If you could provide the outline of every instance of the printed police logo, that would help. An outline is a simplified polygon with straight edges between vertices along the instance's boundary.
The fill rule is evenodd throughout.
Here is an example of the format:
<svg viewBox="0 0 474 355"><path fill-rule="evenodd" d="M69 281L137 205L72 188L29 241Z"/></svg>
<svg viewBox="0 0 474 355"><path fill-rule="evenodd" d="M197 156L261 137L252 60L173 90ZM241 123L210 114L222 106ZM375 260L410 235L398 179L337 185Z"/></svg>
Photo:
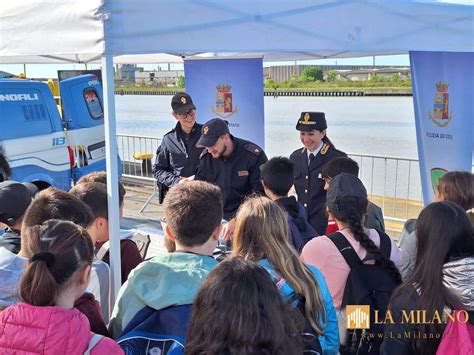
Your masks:
<svg viewBox="0 0 474 355"><path fill-rule="evenodd" d="M180 100L182 104L186 104L187 102L186 97L181 97L181 98Z"/></svg>
<svg viewBox="0 0 474 355"><path fill-rule="evenodd" d="M434 100L433 111L429 112L429 117L437 126L441 127L445 127L451 122L452 116L449 110L449 95L448 90L449 84L446 82L440 82L436 84L437 91L434 96Z"/></svg>
<svg viewBox="0 0 474 355"><path fill-rule="evenodd" d="M218 116L223 119L227 119L238 111L237 106L233 104L232 92L231 91L231 86L227 84L216 85L216 105L211 107L211 111Z"/></svg>
<svg viewBox="0 0 474 355"><path fill-rule="evenodd" d="M205 128L204 126L203 133L204 135L208 134L209 129L210 128L206 126Z"/></svg>
<svg viewBox="0 0 474 355"><path fill-rule="evenodd" d="M448 172L446 169L445 169L437 167L431 169L431 180L433 192L436 193L438 184L441 177Z"/></svg>

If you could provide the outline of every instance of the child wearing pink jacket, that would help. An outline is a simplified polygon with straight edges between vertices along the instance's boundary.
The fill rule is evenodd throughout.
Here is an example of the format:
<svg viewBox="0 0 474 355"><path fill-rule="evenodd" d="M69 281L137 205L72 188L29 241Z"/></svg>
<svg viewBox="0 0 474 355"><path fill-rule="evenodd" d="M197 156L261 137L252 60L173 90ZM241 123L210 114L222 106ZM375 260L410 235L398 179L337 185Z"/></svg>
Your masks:
<svg viewBox="0 0 474 355"><path fill-rule="evenodd" d="M92 333L87 317L74 308L74 303L84 292L89 282L92 260L94 254L92 240L85 230L70 221L49 220L42 225L26 228L22 232L23 240L31 256L20 283L19 296L23 302L9 307L0 313L0 353L35 353L47 355L52 354L124 354L119 346L111 339Z"/></svg>

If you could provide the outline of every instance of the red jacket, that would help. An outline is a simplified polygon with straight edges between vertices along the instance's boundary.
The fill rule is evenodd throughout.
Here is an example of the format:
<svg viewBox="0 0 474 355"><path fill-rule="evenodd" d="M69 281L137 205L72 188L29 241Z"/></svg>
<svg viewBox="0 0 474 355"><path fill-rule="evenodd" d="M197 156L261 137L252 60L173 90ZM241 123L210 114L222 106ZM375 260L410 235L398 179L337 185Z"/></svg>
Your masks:
<svg viewBox="0 0 474 355"><path fill-rule="evenodd" d="M59 307L39 307L21 303L9 307L0 313L0 354L14 353L19 354L28 354L32 353L46 355L66 354L71 355L82 355L87 348L90 340L94 334L90 330L89 322L83 314L74 309L70 310ZM111 339L104 337L91 351L92 355L124 354L121 348Z"/></svg>
<svg viewBox="0 0 474 355"><path fill-rule="evenodd" d="M99 302L95 298L93 294L85 292L79 299L75 301L74 306L77 309L87 317L90 324L91 331L98 334L110 337L106 326L103 319Z"/></svg>

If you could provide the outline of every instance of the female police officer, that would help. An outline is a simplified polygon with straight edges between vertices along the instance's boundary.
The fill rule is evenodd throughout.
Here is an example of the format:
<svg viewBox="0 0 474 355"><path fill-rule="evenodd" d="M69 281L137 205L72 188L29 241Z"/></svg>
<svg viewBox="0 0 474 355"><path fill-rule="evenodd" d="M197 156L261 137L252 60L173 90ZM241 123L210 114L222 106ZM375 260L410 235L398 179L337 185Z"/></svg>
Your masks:
<svg viewBox="0 0 474 355"><path fill-rule="evenodd" d="M327 137L326 132L327 126L324 112L302 112L300 118L297 123L296 128L300 133L300 138L304 147L295 151L291 154L290 159L295 163L295 187L299 202L302 203L306 210L309 222L315 229L319 235L325 234L327 223L327 216L325 208L326 196L326 192L324 189L324 182L319 176L325 163L335 158L348 156L344 152L338 151Z"/></svg>

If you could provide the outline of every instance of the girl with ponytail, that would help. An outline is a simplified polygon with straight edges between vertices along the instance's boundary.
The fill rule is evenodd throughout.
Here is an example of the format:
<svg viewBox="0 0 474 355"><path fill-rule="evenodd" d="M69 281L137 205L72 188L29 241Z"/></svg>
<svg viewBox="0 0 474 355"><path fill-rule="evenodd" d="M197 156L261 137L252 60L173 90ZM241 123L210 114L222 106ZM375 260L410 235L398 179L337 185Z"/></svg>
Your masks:
<svg viewBox="0 0 474 355"><path fill-rule="evenodd" d="M71 222L55 220L50 220L39 226L25 228L22 240L25 244L25 248L32 256L29 260L20 283L19 296L23 302L9 307L0 314L0 353L12 353L10 352L53 354L59 353L70 354L84 354L89 348L91 354L119 354L123 353L116 343L110 339L91 333L89 323L85 315L74 309L74 303L84 292L88 284L93 256L93 244L91 238L84 229Z"/></svg>
<svg viewBox="0 0 474 355"><path fill-rule="evenodd" d="M401 276L396 266L401 262L399 247L391 240L391 251L390 258L386 258L380 251L380 235L376 230L363 228L368 206L367 192L361 181L356 176L345 173L341 173L331 180L327 195L327 208L330 215L336 220L339 230L351 245L362 261L369 254L374 255L380 265L389 272L397 283L401 283ZM335 310L340 310L345 286L350 269L344 258L334 243L326 235L313 239L304 246L301 256L302 260L319 268L325 277L334 302Z"/></svg>
<svg viewBox="0 0 474 355"><path fill-rule="evenodd" d="M233 238L233 245L232 256L258 262L264 266L277 284L281 294L286 298L291 298L291 295L298 294L304 302L304 316L311 326L313 334L317 334L324 354L336 354L339 347L339 340L336 315L326 283L320 271L313 267L309 267L300 261L297 253L288 240L288 226L286 213L276 203L265 197L251 197L241 205L236 216L236 223Z"/></svg>

